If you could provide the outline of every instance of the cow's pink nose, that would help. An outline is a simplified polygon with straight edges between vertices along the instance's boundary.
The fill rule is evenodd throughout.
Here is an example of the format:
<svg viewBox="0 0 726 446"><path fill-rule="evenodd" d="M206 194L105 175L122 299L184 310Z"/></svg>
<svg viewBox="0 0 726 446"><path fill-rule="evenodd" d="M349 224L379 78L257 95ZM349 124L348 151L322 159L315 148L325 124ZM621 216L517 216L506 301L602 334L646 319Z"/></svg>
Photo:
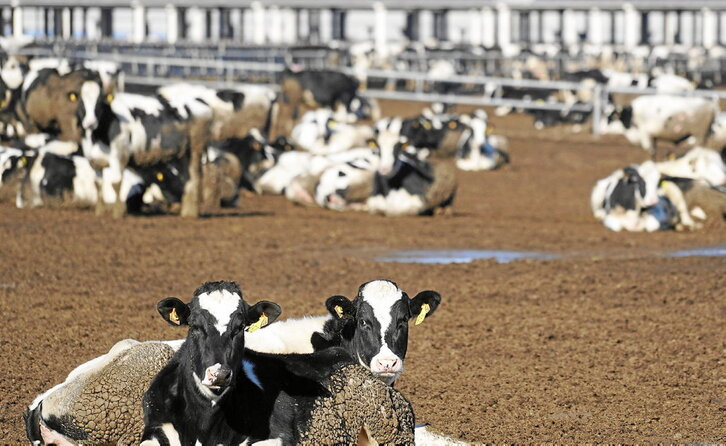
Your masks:
<svg viewBox="0 0 726 446"><path fill-rule="evenodd" d="M393 371L397 371L399 367L400 361L398 358L394 358L390 359L378 359L376 362L377 369L381 372Z"/></svg>

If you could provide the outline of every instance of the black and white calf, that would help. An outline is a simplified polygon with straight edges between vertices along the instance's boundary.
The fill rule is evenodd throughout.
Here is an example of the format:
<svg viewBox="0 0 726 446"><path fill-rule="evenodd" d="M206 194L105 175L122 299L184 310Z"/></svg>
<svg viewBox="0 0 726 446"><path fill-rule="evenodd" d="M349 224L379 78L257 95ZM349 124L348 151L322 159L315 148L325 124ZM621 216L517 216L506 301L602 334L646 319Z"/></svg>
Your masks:
<svg viewBox="0 0 726 446"><path fill-rule="evenodd" d="M285 445L297 444L308 425L316 401L328 394L322 382L337 370L353 362L343 349L333 347L311 355L269 355L245 350L246 332L256 330L275 320L281 311L277 304L264 301L251 306L245 302L237 284L229 282L209 282L197 289L190 303L186 304L176 298L163 299L158 306L159 312L171 325L189 325L189 331L184 344L155 378L144 397L144 430L142 446L153 446L173 444L188 445L228 445L272 439L272 444Z"/></svg>
<svg viewBox="0 0 726 446"><path fill-rule="evenodd" d="M438 292L430 290L423 291L411 298L391 280L373 280L360 286L357 295L352 301L345 296L337 295L327 299L326 306L331 315L287 320L274 324L263 332L255 332L247 336L247 347L252 350L274 353L310 353L336 346L342 346L353 359L371 371L386 383L393 384L403 371L408 341L409 320L415 319L416 326L435 312L441 302L441 297Z"/></svg>

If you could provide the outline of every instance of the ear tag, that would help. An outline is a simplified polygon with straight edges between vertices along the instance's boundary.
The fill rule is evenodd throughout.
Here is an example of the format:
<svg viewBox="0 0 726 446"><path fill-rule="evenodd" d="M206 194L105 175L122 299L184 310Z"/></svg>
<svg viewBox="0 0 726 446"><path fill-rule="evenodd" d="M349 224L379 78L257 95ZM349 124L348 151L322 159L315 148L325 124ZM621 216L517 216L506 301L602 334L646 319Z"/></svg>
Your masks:
<svg viewBox="0 0 726 446"><path fill-rule="evenodd" d="M377 148L377 143L374 141L369 141L368 144L369 147L373 148Z"/></svg>
<svg viewBox="0 0 726 446"><path fill-rule="evenodd" d="M177 325L180 325L180 319L177 313L176 308L173 308L169 316L170 321Z"/></svg>
<svg viewBox="0 0 726 446"><path fill-rule="evenodd" d="M343 310L341 306L337 305L334 308L335 311L339 318L343 318Z"/></svg>
<svg viewBox="0 0 726 446"><path fill-rule="evenodd" d="M337 126L337 122L335 121L329 121L328 125L329 127L329 128L333 129Z"/></svg>
<svg viewBox="0 0 726 446"><path fill-rule="evenodd" d="M430 305L428 304L422 304L421 309L421 311L417 317L415 321L415 325L419 325L422 323L426 316L430 311Z"/></svg>
<svg viewBox="0 0 726 446"><path fill-rule="evenodd" d="M72 102L76 102L78 98L76 94L75 93L71 93L69 94L69 98Z"/></svg>
<svg viewBox="0 0 726 446"><path fill-rule="evenodd" d="M424 128L428 130L430 130L432 127L432 125L427 121L426 120L423 124Z"/></svg>
<svg viewBox="0 0 726 446"><path fill-rule="evenodd" d="M106 101L110 103L111 102L113 101L114 97L114 95L109 93L106 97Z"/></svg>
<svg viewBox="0 0 726 446"><path fill-rule="evenodd" d="M258 321L254 323L247 327L246 331L250 333L251 333L258 330L268 324L268 318L265 313L262 313L262 314L258 320Z"/></svg>
<svg viewBox="0 0 726 446"><path fill-rule="evenodd" d="M452 121L448 125L449 128L453 130L454 129L456 129L456 123Z"/></svg>
<svg viewBox="0 0 726 446"><path fill-rule="evenodd" d="M20 158L20 165L21 167L25 167L27 164L27 158L24 156Z"/></svg>
<svg viewBox="0 0 726 446"><path fill-rule="evenodd" d="M159 181L163 181L164 179L164 174L161 172L157 172L156 177L157 180Z"/></svg>
<svg viewBox="0 0 726 446"><path fill-rule="evenodd" d="M492 131L493 133L494 128L491 126L487 126L486 131L486 135L491 135Z"/></svg>

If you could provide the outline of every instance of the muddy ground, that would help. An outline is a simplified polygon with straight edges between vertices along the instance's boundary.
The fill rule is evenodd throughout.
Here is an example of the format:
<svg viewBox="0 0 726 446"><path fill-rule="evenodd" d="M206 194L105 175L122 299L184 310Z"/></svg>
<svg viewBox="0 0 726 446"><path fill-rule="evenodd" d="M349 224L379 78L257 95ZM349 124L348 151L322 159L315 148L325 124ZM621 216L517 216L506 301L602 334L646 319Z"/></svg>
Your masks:
<svg viewBox="0 0 726 446"><path fill-rule="evenodd" d="M726 224L719 222L693 233L666 232L651 234L611 233L592 218L587 200L594 181L629 163L643 161L646 154L617 138L594 139L587 134L572 135L562 129L535 132L528 117L494 118L498 132L509 135L513 165L496 172L462 173L453 217L387 218L355 213L341 213L296 206L279 197L246 196L238 210L218 212L195 221L168 216L96 219L91 211L75 209L16 210L12 203L0 203L0 389L0 444L22 444L25 438L20 415L36 394L61 381L74 366L105 352L119 339L174 339L185 335L164 323L154 309L158 299L172 295L186 299L204 280L239 280L249 302L267 298L281 304L287 317L323 313L323 299L334 294L353 295L361 282L380 277L391 278L411 294L427 288L441 291L444 301L437 313L420 326L411 328L406 370L397 387L413 401L418 421L430 423L438 430L474 442L569 442L647 443L726 442L726 258L669 258L662 255L677 249L726 244ZM393 249L434 249L438 248L534 250L561 255L561 259L546 261L527 260L504 264L487 261L449 265L376 263L375 256ZM385 111L410 116L419 110L416 104L386 104Z"/></svg>

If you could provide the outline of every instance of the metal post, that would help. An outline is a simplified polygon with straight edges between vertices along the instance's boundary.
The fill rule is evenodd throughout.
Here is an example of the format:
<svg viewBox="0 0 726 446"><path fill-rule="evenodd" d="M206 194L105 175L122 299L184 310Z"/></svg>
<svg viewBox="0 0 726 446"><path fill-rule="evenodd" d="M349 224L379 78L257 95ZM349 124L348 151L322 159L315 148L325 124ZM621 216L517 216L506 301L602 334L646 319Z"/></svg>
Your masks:
<svg viewBox="0 0 726 446"><path fill-rule="evenodd" d="M384 58L387 57L387 12L383 3L377 0L373 5L375 22L374 37L374 43L376 54L380 57Z"/></svg>
<svg viewBox="0 0 726 446"><path fill-rule="evenodd" d="M600 45L604 42L603 35L602 16L600 8L594 7L590 9L588 17L588 28L587 33L589 42L594 45Z"/></svg>
<svg viewBox="0 0 726 446"><path fill-rule="evenodd" d="M265 11L260 1L256 1L251 4L252 15L253 21L253 43L258 44L263 44L265 41L266 32L265 34Z"/></svg>
<svg viewBox="0 0 726 446"><path fill-rule="evenodd" d="M16 38L22 37L24 33L23 11L22 6L14 6L12 10L12 22L13 36Z"/></svg>
<svg viewBox="0 0 726 446"><path fill-rule="evenodd" d="M602 119L603 101L603 96L604 92L603 87L599 84L595 84L593 91L593 108L591 116L592 126L592 132L594 136L600 136L600 124Z"/></svg>
<svg viewBox="0 0 726 446"><path fill-rule="evenodd" d="M487 48L493 48L496 44L496 22L493 9L489 7L483 7L481 11L482 45Z"/></svg>
<svg viewBox="0 0 726 446"><path fill-rule="evenodd" d="M136 1L132 4L133 16L133 20L132 41L135 43L143 43L146 37L146 11L144 6L140 2Z"/></svg>
<svg viewBox="0 0 726 446"><path fill-rule="evenodd" d="M170 3L165 6L167 27L166 31L167 43L174 45L178 41L179 37L180 26L179 15L179 10L172 4Z"/></svg>
<svg viewBox="0 0 726 446"><path fill-rule="evenodd" d="M706 7L701 10L702 16L702 43L705 48L710 48L716 45L718 41L718 20L715 12Z"/></svg>

